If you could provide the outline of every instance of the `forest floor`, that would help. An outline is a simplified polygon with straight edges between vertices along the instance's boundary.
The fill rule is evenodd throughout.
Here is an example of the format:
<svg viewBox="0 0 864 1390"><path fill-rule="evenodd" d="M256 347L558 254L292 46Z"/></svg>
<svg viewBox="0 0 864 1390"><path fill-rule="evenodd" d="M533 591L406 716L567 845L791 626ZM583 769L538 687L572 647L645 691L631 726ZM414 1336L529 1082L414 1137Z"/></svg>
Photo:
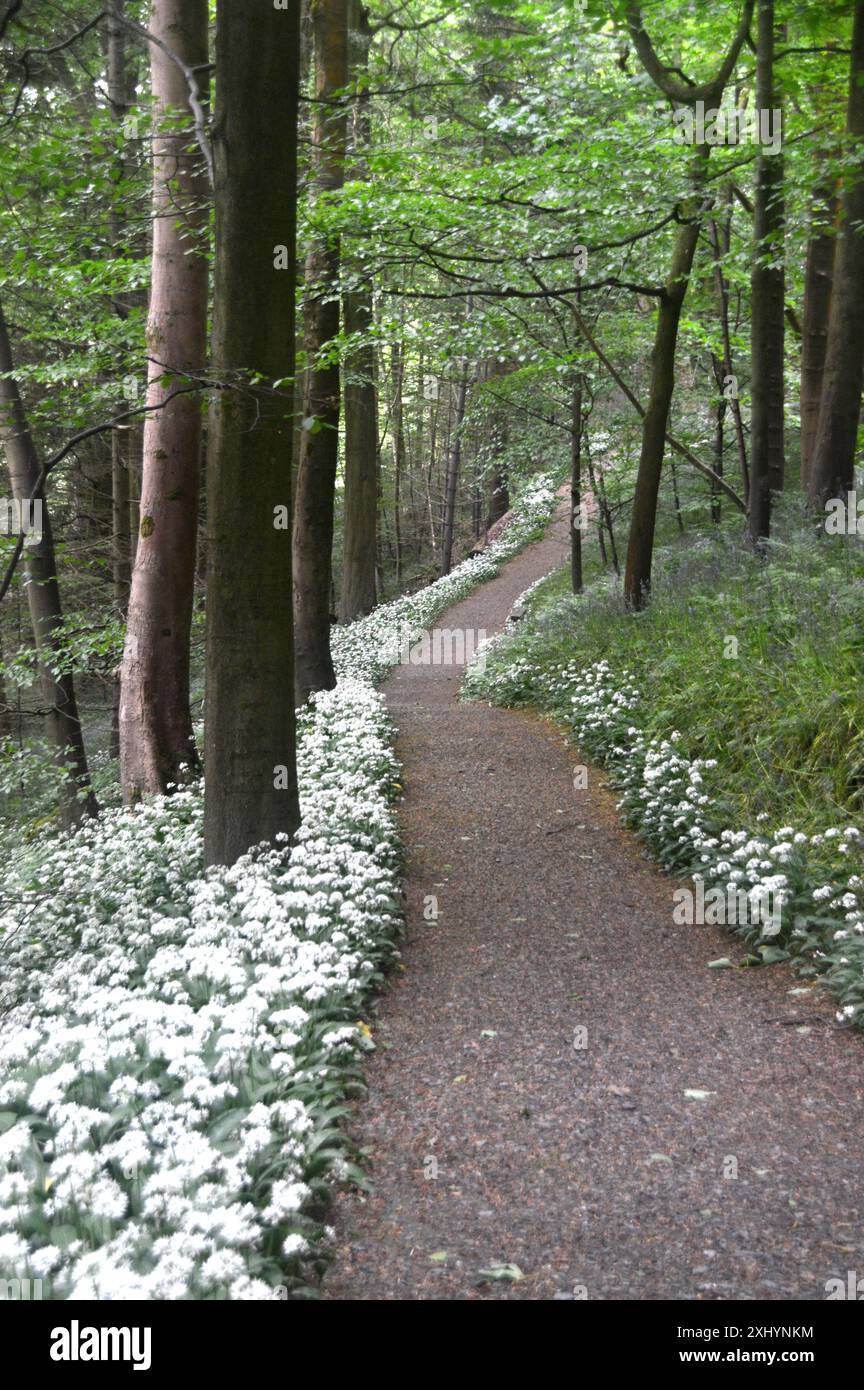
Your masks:
<svg viewBox="0 0 864 1390"><path fill-rule="evenodd" d="M825 1281L864 1268L860 1155L864 1147L864 1040L835 1025L833 1001L819 989L804 993L789 966L709 970L708 962L734 953L735 940L719 927L674 925L672 894L678 883L651 865L639 843L619 824L614 798L592 767L585 790L574 790L575 753L553 725L531 714L458 702L460 666L400 666L384 687L396 726L406 789L399 820L407 851L407 932L401 960L381 998L367 1074L369 1090L348 1123L363 1149L374 1187L371 1195L342 1194L336 1208L337 1254L322 1291L329 1299L825 1299ZM525 587L568 558L566 507L545 536L438 621L450 629L497 631ZM517 1265L523 1278L495 1278L483 1272L497 1265ZM437 898L438 921L423 917L430 894Z"/></svg>

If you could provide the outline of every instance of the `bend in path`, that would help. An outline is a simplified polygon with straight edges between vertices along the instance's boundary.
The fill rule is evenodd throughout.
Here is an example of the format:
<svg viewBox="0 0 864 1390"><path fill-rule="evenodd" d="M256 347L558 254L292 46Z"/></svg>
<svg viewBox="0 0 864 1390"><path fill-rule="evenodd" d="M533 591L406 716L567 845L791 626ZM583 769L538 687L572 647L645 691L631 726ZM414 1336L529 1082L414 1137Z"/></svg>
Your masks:
<svg viewBox="0 0 864 1390"><path fill-rule="evenodd" d="M836 1028L827 994L791 995L800 983L786 966L747 971L706 969L708 961L739 952L720 928L676 926L671 919L674 882L653 867L618 822L613 800L591 769L586 791L573 790L573 756L557 729L534 716L456 701L461 670L444 666L400 667L384 687L397 727L406 791L399 819L408 850L407 931L402 960L381 1000L366 1098L356 1109L351 1128L367 1151L375 1191L367 1200L345 1193L337 1202L337 1258L323 1285L327 1299L569 1298L668 1299L824 1299L826 1279L864 1268L860 1158L864 1145L861 1038ZM501 626L518 593L567 557L567 522L560 516L547 535L438 621L443 627L492 631ZM518 1282L491 1282L480 1273L494 1263L516 1263L527 1277ZM427 896L438 897L439 919L423 920Z"/></svg>

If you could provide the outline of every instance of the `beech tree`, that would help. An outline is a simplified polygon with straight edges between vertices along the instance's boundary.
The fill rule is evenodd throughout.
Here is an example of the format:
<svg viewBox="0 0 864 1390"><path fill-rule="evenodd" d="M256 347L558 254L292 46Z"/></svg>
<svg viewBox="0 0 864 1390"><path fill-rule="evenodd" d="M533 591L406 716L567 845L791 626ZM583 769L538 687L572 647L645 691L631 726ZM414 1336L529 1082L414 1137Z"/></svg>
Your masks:
<svg viewBox="0 0 864 1390"><path fill-rule="evenodd" d="M344 447L344 495L342 563L339 617L344 623L371 612L376 600L376 557L378 502L378 424L375 345L371 335L374 324L372 285L367 278L343 294L343 322L345 333L355 343L343 367ZM367 71L371 33L368 9L356 0L351 0L348 16L351 70L363 80ZM363 156L371 134L368 93L362 85L353 103L353 150L355 162L352 177L361 178L364 170Z"/></svg>
<svg viewBox="0 0 864 1390"><path fill-rule="evenodd" d="M122 421L111 432L112 562L114 602L118 616L125 620L127 616L132 574L132 480L140 434L139 422ZM132 65L129 60L129 30L125 22L125 0L112 0L106 21L107 93L111 114L121 131L131 105L134 89ZM129 219L123 216L121 193L130 171L125 151L118 156L116 164L118 195L115 199L110 222L112 242L119 252L130 239ZM119 757L119 725L120 675L118 670L115 678L112 752ZM129 311L131 296L119 296L116 301L118 313L125 317ZM118 414L122 414L126 402L120 397L117 403Z"/></svg>
<svg viewBox="0 0 864 1390"><path fill-rule="evenodd" d="M782 154L762 147L758 157L754 209L751 290L751 479L749 502L749 525L751 540L756 544L769 535L772 494L782 489L784 478L784 306L785 300L783 178ZM757 0L757 69L756 108L760 119L774 113L777 95L774 74L775 23L774 0Z"/></svg>
<svg viewBox="0 0 864 1390"><path fill-rule="evenodd" d="M304 703L312 692L333 687L335 683L329 640L335 487L339 455L340 369L335 346L340 324L338 236L325 231L313 244L306 261L305 314L306 391L295 501L294 538L295 686L297 705ZM310 0L314 38L315 104L313 122L313 173L316 195L325 200L343 185L346 150L347 110L345 93L348 80L347 0Z"/></svg>
<svg viewBox="0 0 864 1390"><path fill-rule="evenodd" d="M812 197L810 228L806 255L802 323L802 343L799 399L801 428L800 433L801 481L804 491L809 489L811 462L815 445L822 392L835 256L835 224L839 203L836 179L828 168L823 168ZM827 157L824 151L817 156L823 165L827 164Z"/></svg>
<svg viewBox="0 0 864 1390"><path fill-rule="evenodd" d="M570 568L571 588L574 593L582 593L583 583L582 533L583 528L582 473L583 389L583 377L581 372L574 370L571 387L571 465L570 488Z"/></svg>
<svg viewBox="0 0 864 1390"><path fill-rule="evenodd" d="M121 774L126 801L162 791L198 766L189 700L189 651L195 568L202 410L200 397L190 387L201 381L205 363L208 268L202 239L208 216L209 190L206 166L199 146L201 114L195 109L206 86L208 55L207 0L154 0L151 19L150 61L156 131L153 142L153 230L152 275L147 330L148 376L139 531L129 602L127 632L122 664L119 718Z"/></svg>
<svg viewBox="0 0 864 1390"><path fill-rule="evenodd" d="M644 605L650 585L658 493L665 449L669 411L675 383L675 353L682 310L706 204L704 188L710 149L705 145L696 149L691 165L691 195L682 202L677 218L679 224L668 277L659 294L656 331L652 352L650 396L643 420L642 442L628 544L624 588L626 602L635 611ZM677 104L692 107L701 101L707 109L717 108L749 30L755 0L746 0L736 34L713 78L698 85L683 80L673 68L661 62L643 25L640 6L629 2L626 8L627 24L640 60L658 89Z"/></svg>
<svg viewBox="0 0 864 1390"><path fill-rule="evenodd" d="M211 409L207 483L208 547L205 742L205 857L209 864L231 862L256 843L294 834L300 819L296 777L291 588L291 462L293 411L297 116L299 59L299 5L286 10L262 8L254 24L232 0L218 0L215 56L219 75L213 136L216 219L216 240L213 369L219 386Z"/></svg>
<svg viewBox="0 0 864 1390"><path fill-rule="evenodd" d="M456 393L455 410L451 434L451 443L447 459L446 482L442 535L440 572L443 576L449 573L452 565L457 493L462 455L462 439L465 420L468 380L467 363L463 360L460 367Z"/></svg>
<svg viewBox="0 0 864 1390"><path fill-rule="evenodd" d="M840 238L836 251L836 264L829 319L818 424L808 479L809 499L820 507L831 497L842 497L854 485L854 462L864 374L864 217L864 178L861 171L861 153L864 140L864 0L855 4L851 51L846 128L847 161L844 167Z"/></svg>

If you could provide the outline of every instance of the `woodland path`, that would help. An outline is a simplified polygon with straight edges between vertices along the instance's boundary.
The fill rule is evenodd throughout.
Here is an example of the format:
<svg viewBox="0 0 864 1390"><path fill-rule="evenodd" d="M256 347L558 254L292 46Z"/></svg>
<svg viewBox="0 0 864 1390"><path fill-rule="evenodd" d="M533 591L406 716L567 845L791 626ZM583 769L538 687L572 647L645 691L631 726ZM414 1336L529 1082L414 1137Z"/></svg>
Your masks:
<svg viewBox="0 0 864 1390"><path fill-rule="evenodd" d="M337 1256L322 1289L328 1299L570 1299L581 1285L590 1299L825 1299L825 1280L864 1270L861 1163L864 1141L864 1045L837 1025L828 994L790 995L801 983L785 965L749 971L707 969L709 960L743 954L733 936L717 928L673 924L673 881L648 863L638 842L619 826L613 797L590 768L587 790L573 790L575 756L556 729L536 716L457 701L460 668L428 665L400 667L383 688L396 724L406 790L399 817L408 852L406 941L373 1025L378 1050L367 1062L368 1095L356 1108L350 1126L366 1153L375 1191L366 1199L344 1193L336 1203ZM438 622L442 627L497 630L527 585L567 559L567 516ZM495 1263L516 1263L527 1277L516 1283L485 1280L480 1272ZM424 921L424 897L438 896L439 921ZM584 1051L572 1046L579 1025L589 1030ZM687 1098L687 1089L712 1093L705 1099Z"/></svg>

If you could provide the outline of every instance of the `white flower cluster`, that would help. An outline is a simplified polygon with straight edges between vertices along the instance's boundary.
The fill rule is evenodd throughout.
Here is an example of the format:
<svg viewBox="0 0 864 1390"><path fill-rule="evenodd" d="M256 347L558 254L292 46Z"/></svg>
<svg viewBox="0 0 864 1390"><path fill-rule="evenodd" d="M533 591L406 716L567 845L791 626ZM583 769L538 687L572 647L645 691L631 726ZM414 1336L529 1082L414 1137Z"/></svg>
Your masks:
<svg viewBox="0 0 864 1390"><path fill-rule="evenodd" d="M544 671L505 637L485 671L468 673L466 692L513 704L538 699L569 723L575 739L585 752L610 769L623 794L619 807L665 866L737 895L744 891L754 910L738 929L766 961L796 953L807 972L822 971L843 1003L838 1018L864 1022L864 882L858 873L829 877L831 866L863 853L862 834L856 827L834 828L810 835L787 824L771 835L722 828L723 792L716 784L717 759L689 759L680 751L681 733L674 731L664 738L647 737L639 725L640 697L635 678L604 660L584 668L576 661ZM770 904L770 912L759 912L759 905Z"/></svg>
<svg viewBox="0 0 864 1390"><path fill-rule="evenodd" d="M544 476L533 479L518 499L513 518L500 536L475 558L465 560L448 575L434 582L415 594L407 595L375 610L368 616L346 626L334 629L331 640L334 663L340 675L355 675L374 683L384 675L408 633L410 642L417 641L441 613L480 583L494 576L509 557L514 554L544 526L554 511L556 495L552 479Z"/></svg>
<svg viewBox="0 0 864 1390"><path fill-rule="evenodd" d="M717 759L687 759L677 749L681 736L676 730L665 739L648 739L627 717L640 704L635 682L626 672L614 673L605 660L584 671L575 666L563 669L560 683L570 690L574 736L587 750L613 768L623 792L620 807L667 867L688 871L727 892L744 890L751 903L770 902L781 915L783 944L791 950L810 952L845 1004L837 1016L845 1020L864 1018L864 881L855 873L842 882L824 880L824 849L828 845L840 855L862 854L862 833L855 827L833 828L811 835L784 825L771 836L752 835L742 830L714 829L722 799L709 780ZM780 958L777 919L759 920L757 913L749 931L744 932L766 959Z"/></svg>
<svg viewBox="0 0 864 1390"><path fill-rule="evenodd" d="M230 867L202 872L202 786L194 784L131 810L109 810L70 837L47 840L0 878L0 1278L40 1277L46 1296L57 1299L267 1299L303 1281L305 1263L320 1254L328 1231L312 1213L328 1184L353 1175L337 1120L347 1091L359 1079L359 1053L371 1044L359 1008L396 947L400 856L392 807L398 769L383 701L374 689L390 634L410 620L422 628L448 604L493 572L551 513L556 498L543 480L528 491L506 535L483 555L410 600L399 600L333 636L339 682L299 715L298 767L303 823L294 845L262 846Z"/></svg>
<svg viewBox="0 0 864 1390"><path fill-rule="evenodd" d="M53 1298L269 1298L317 1231L302 1209L337 1155L327 1131L364 1035L351 1020L397 934L398 848L389 801L396 768L381 700L367 683L348 680L317 699L297 749L304 821L295 846L260 850L229 868L200 872L201 788L185 788L133 811L113 811L45 850L35 886L4 876L2 979L6 1005L0 1047L0 1274L48 1279Z"/></svg>

